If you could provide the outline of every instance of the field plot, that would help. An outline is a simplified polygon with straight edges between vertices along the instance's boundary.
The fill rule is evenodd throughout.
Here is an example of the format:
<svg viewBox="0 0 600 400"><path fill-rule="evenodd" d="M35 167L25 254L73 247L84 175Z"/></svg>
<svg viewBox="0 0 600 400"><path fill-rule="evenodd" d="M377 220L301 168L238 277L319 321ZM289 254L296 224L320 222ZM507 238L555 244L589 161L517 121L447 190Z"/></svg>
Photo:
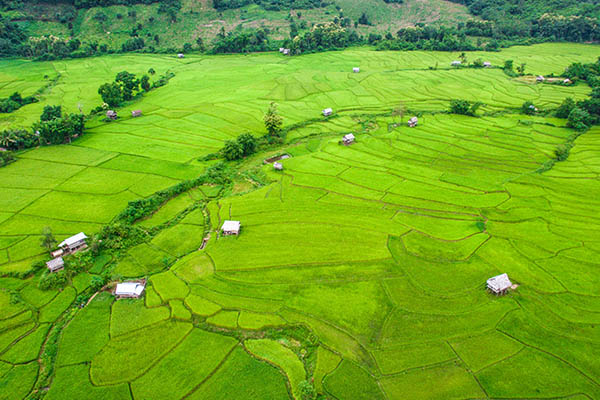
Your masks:
<svg viewBox="0 0 600 400"><path fill-rule="evenodd" d="M301 399L313 390L327 399L600 399L600 302L598 298L600 251L600 128L593 128L578 137L568 159L541 173L537 171L573 133L560 119L518 115L520 104L529 99L542 109L554 109L565 97L582 98L590 91L586 86L532 85L506 76L500 69L449 69L453 54L430 52L377 52L355 49L283 59L274 53L237 56L191 56L180 62L166 56L118 56L31 65L30 86L39 84L36 73L52 66L61 72L64 99L54 90L39 105L62 102L68 110L83 100L90 108L100 101L89 88L111 78L124 62L134 71L171 69L176 75L167 86L149 93L134 107L144 109L143 118L123 118L115 122L89 121L87 134L70 145L34 149L20 154L18 161L0 170L0 383L0 398L26 398L35 389L49 398L113 399ZM134 244L96 258L92 267L71 280L63 290L39 290L41 271L23 280L10 275L29 270L33 261L47 259L39 243L43 227L50 226L59 240L81 230L93 236L130 202L200 175L212 162L197 161L240 133L263 134L262 116L270 101L277 101L286 127L299 122L280 147L231 165L235 182L191 189L174 197L132 227L144 233ZM598 46L545 44L493 53L469 54L469 58L484 57L497 65L508 59L526 63L533 73L558 73L572 61L593 61L600 53ZM86 304L80 296L104 270L112 281L146 278L145 298L114 300L109 286ZM441 113L456 95L483 102L486 116L470 117ZM505 296L493 296L485 291L485 279L506 272L518 287ZM418 128L411 128L388 112L401 103L420 115ZM281 172L261 163L276 152L290 154ZM240 236L224 236L218 231L224 220L241 220ZM357 136L353 146L339 145L341 135L352 132ZM322 108L333 107L336 114L328 119L318 119ZM98 61L97 75L74 90ZM9 62L0 65L7 77L16 73ZM26 89L29 84L14 78L9 85ZM360 75L349 72L353 65L361 65ZM28 106L15 114L29 117Z"/></svg>

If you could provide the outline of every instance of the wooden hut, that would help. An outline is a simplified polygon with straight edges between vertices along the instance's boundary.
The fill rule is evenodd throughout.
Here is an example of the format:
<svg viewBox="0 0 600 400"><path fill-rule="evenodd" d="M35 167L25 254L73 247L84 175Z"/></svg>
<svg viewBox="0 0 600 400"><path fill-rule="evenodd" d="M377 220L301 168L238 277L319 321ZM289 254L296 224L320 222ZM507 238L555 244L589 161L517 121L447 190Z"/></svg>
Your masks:
<svg viewBox="0 0 600 400"><path fill-rule="evenodd" d="M133 110L131 113L132 117L138 117L142 115L142 111L140 110Z"/></svg>
<svg viewBox="0 0 600 400"><path fill-rule="evenodd" d="M486 283L487 289L494 294L499 295L504 295L512 287L512 283L506 273L489 278Z"/></svg>
<svg viewBox="0 0 600 400"><path fill-rule="evenodd" d="M418 123L418 119L415 115L414 117L410 118L407 123L409 127L416 127Z"/></svg>
<svg viewBox="0 0 600 400"><path fill-rule="evenodd" d="M177 57L180 59L181 59L185 58L184 54L180 53L176 55L178 56Z"/></svg>
<svg viewBox="0 0 600 400"><path fill-rule="evenodd" d="M106 117L111 120L116 120L118 116L116 111L112 110L108 110L106 113Z"/></svg>
<svg viewBox="0 0 600 400"><path fill-rule="evenodd" d="M323 110L322 109L322 113L324 116L328 116L332 115L332 108L327 108Z"/></svg>
<svg viewBox="0 0 600 400"><path fill-rule="evenodd" d="M536 82L544 82L545 80L545 78L543 76L539 75L536 78Z"/></svg>
<svg viewBox="0 0 600 400"><path fill-rule="evenodd" d="M491 67L492 66L491 62L487 61L483 63L483 66L487 68L487 67Z"/></svg>
<svg viewBox="0 0 600 400"><path fill-rule="evenodd" d="M276 170L280 170L279 171L283 170L283 164L278 162L274 162L273 164L273 168Z"/></svg>
<svg viewBox="0 0 600 400"><path fill-rule="evenodd" d="M353 73L358 73L360 72L360 68L358 67L354 67L353 69Z"/></svg>
<svg viewBox="0 0 600 400"><path fill-rule="evenodd" d="M64 261L62 257L58 257L46 262L46 265L48 269L51 273L60 270L64 268Z"/></svg>
<svg viewBox="0 0 600 400"><path fill-rule="evenodd" d="M355 140L355 136L351 133L346 135L342 138L343 145L351 145Z"/></svg>
<svg viewBox="0 0 600 400"><path fill-rule="evenodd" d="M572 81L568 78L567 78L563 80L563 84L567 84L568 85L572 84Z"/></svg>
<svg viewBox="0 0 600 400"><path fill-rule="evenodd" d="M455 60L451 62L451 66L456 67L460 66L462 64L461 61L457 60Z"/></svg>
<svg viewBox="0 0 600 400"><path fill-rule="evenodd" d="M290 55L290 49L284 49L282 53L284 55Z"/></svg>
<svg viewBox="0 0 600 400"><path fill-rule="evenodd" d="M225 220L221 228L223 235L239 235L241 224L239 221Z"/></svg>

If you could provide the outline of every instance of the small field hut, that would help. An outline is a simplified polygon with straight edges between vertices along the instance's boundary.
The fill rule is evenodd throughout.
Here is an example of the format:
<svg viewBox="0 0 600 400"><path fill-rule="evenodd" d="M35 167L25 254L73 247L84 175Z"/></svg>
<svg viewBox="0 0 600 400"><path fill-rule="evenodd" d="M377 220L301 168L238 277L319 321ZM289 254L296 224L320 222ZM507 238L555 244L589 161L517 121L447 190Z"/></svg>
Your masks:
<svg viewBox="0 0 600 400"><path fill-rule="evenodd" d="M284 49L282 53L284 55L290 55L290 49Z"/></svg>
<svg viewBox="0 0 600 400"><path fill-rule="evenodd" d="M273 166L275 170L279 170L279 171L283 170L283 166L282 163L276 162L275 163L274 161Z"/></svg>
<svg viewBox="0 0 600 400"><path fill-rule="evenodd" d="M117 112L113 110L108 110L106 113L106 117L111 120L116 120L118 115L117 116Z"/></svg>
<svg viewBox="0 0 600 400"><path fill-rule="evenodd" d="M279 48L279 52L282 53L284 53L282 52L286 49L282 47L283 48Z"/></svg>
<svg viewBox="0 0 600 400"><path fill-rule="evenodd" d="M145 288L145 282L124 282L116 285L115 289L114 294L117 299L122 298L139 298L143 292Z"/></svg>
<svg viewBox="0 0 600 400"><path fill-rule="evenodd" d="M240 221L225 220L221 228L223 235L239 235L241 225Z"/></svg>
<svg viewBox="0 0 600 400"><path fill-rule="evenodd" d="M61 242L58 246L61 249L66 253L73 252L83 248L87 246L86 243L87 236L82 232L68 238Z"/></svg>
<svg viewBox="0 0 600 400"><path fill-rule="evenodd" d="M416 127L418 124L418 118L415 116L408 120L408 126L411 127Z"/></svg>
<svg viewBox="0 0 600 400"><path fill-rule="evenodd" d="M180 53L178 55L177 53L177 58L181 59L185 58L184 54Z"/></svg>
<svg viewBox="0 0 600 400"><path fill-rule="evenodd" d="M563 80L563 84L572 84L572 81L569 79L567 78Z"/></svg>
<svg viewBox="0 0 600 400"><path fill-rule="evenodd" d="M492 66L491 62L487 61L483 63L484 67L490 67Z"/></svg>
<svg viewBox="0 0 600 400"><path fill-rule="evenodd" d="M358 73L360 72L360 68L358 67L353 67L353 71L354 73Z"/></svg>
<svg viewBox="0 0 600 400"><path fill-rule="evenodd" d="M355 136L351 133L346 135L342 138L343 145L351 145L355 140Z"/></svg>
<svg viewBox="0 0 600 400"><path fill-rule="evenodd" d="M132 117L138 117L142 115L142 111L140 110L133 110L131 113Z"/></svg>
<svg viewBox="0 0 600 400"><path fill-rule="evenodd" d="M327 108L323 110L322 109L322 113L324 116L328 116L332 115L332 108Z"/></svg>
<svg viewBox="0 0 600 400"><path fill-rule="evenodd" d="M64 268L64 261L62 257L58 257L46 262L47 269L51 272L55 272Z"/></svg>
<svg viewBox="0 0 600 400"><path fill-rule="evenodd" d="M545 78L543 76L539 75L536 78L536 82L544 82L545 80Z"/></svg>
<svg viewBox="0 0 600 400"><path fill-rule="evenodd" d="M487 289L491 292L497 295L503 295L512 287L512 283L506 273L489 278L486 283Z"/></svg>
<svg viewBox="0 0 600 400"><path fill-rule="evenodd" d="M455 60L451 62L451 66L456 67L461 65L461 61L457 60Z"/></svg>

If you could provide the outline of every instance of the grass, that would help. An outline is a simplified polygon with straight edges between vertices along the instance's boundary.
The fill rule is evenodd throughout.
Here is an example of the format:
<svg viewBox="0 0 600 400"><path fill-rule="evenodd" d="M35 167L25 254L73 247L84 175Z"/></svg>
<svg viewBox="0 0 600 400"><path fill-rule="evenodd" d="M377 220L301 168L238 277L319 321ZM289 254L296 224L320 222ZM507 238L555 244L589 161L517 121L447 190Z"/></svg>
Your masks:
<svg viewBox="0 0 600 400"><path fill-rule="evenodd" d="M150 233L144 243L100 257L90 271L77 275L62 292L38 290L39 273L24 279L0 277L0 389L24 399L33 386L46 327L68 322L59 335L58 347L44 348L41 364L50 376L48 397L127 397L129 384L134 397L241 398L287 398L298 393L298 383L307 379L321 395L333 398L520 398L599 397L597 268L600 251L598 165L600 130L593 128L577 139L569 157L544 173L535 172L572 133L562 120L543 115L528 117L514 113L526 99L549 111L567 96L580 100L590 92L586 86L532 85L493 69L450 69L448 64L457 54L430 52L374 52L361 48L284 59L276 54L171 57L150 55L124 55L46 63L13 62L26 72L21 78L10 61L0 61L0 78L24 89L40 84L40 70L60 70L62 79L39 103L16 111L12 125L36 119L41 105L62 103L71 112L80 101L86 111L100 102L95 89L126 65L131 72L172 69L176 75L167 86L150 93L130 107L144 110L143 117L107 123L95 118L88 122L86 135L70 145L33 149L19 154L20 159L0 171L0 273L29 270L34 259L46 257L38 242L43 227L50 226L59 240L81 231L93 236L132 200L199 174L213 162L197 161L243 131L263 135L262 115L270 101L277 101L286 127L298 124L282 143L231 165L234 185L200 187L167 202L152 217L137 223ZM600 54L596 45L550 44L516 47L493 53L468 53L468 58L484 57L499 66L506 58L525 63L532 74L560 73L571 61L592 61ZM91 275L107 271L116 278L145 277L149 283L143 299L114 301L110 293L102 293L83 309L71 307L77 295L86 295ZM440 113L458 95L485 102L477 118ZM505 271L519 287L504 297L491 296L484 289L485 279ZM224 219L240 220L243 228L239 237L220 237L218 229ZM261 163L266 157L288 152L282 172ZM402 122L388 113L401 102L411 110ZM404 126L409 113L422 112L417 129ZM352 131L358 139L351 147L338 145L339 138ZM337 115L327 120L318 119L324 107L333 107ZM212 236L204 249L198 250L207 230ZM251 175L265 183L256 187L246 178ZM198 207L184 217L180 213L194 203ZM361 74L348 73L353 65L361 65Z"/></svg>

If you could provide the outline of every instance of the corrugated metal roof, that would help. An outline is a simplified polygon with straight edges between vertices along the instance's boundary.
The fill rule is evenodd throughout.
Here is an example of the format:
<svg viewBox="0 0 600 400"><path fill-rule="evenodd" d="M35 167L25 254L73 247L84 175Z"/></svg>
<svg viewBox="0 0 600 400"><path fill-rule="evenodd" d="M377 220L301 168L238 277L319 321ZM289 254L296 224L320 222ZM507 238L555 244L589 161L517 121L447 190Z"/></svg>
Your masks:
<svg viewBox="0 0 600 400"><path fill-rule="evenodd" d="M241 225L239 221L225 220L223 224L221 229L224 231L237 231L239 230Z"/></svg>
<svg viewBox="0 0 600 400"><path fill-rule="evenodd" d="M509 279L508 275L505 273L500 275L492 277L487 280L487 286L492 290L497 292L499 291L503 291L509 289L512 285L511 281Z"/></svg>
<svg viewBox="0 0 600 400"><path fill-rule="evenodd" d="M88 238L83 232L81 232L77 234L64 240L64 241L59 244L59 247L62 247L66 245L69 246L80 241L84 240Z"/></svg>

